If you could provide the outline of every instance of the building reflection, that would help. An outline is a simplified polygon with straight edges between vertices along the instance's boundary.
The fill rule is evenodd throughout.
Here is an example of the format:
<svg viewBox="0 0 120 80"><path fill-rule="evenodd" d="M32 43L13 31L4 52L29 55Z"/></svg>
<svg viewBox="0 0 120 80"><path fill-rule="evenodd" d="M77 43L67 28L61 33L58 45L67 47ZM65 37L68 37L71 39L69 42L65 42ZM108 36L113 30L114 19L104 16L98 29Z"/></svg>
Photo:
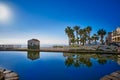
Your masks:
<svg viewBox="0 0 120 80"><path fill-rule="evenodd" d="M28 51L27 56L28 59L35 60L40 58L40 52L38 51Z"/></svg>
<svg viewBox="0 0 120 80"><path fill-rule="evenodd" d="M109 61L107 60L116 61L120 66L120 55L118 56L119 55L107 54L94 54L80 53L81 54L75 53L77 54L69 53L63 53L63 55L66 59L65 60L65 65L68 67L73 66L77 67L84 66L91 67L93 64L93 59L95 59L96 60L98 64L103 65L107 63Z"/></svg>
<svg viewBox="0 0 120 80"><path fill-rule="evenodd" d="M120 66L120 55L118 55L118 59L117 62Z"/></svg>

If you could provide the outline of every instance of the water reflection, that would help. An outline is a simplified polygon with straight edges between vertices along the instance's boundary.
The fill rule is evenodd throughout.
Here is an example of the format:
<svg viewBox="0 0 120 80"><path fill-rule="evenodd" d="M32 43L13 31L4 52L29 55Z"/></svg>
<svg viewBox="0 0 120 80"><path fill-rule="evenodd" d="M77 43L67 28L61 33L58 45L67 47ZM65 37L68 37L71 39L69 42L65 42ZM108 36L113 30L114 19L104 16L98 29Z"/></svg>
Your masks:
<svg viewBox="0 0 120 80"><path fill-rule="evenodd" d="M40 52L38 51L28 51L27 54L27 58L33 60L39 59L40 57Z"/></svg>
<svg viewBox="0 0 120 80"><path fill-rule="evenodd" d="M120 55L118 55L118 59L117 62L120 66Z"/></svg>
<svg viewBox="0 0 120 80"><path fill-rule="evenodd" d="M89 67L93 67L92 66L94 62L91 60L94 59L96 60L98 64L103 65L107 63L109 59L110 60L115 61L120 65L120 55L106 54L96 54L98 53L94 54L90 54L84 53L80 54L76 53L78 54L68 53L63 53L63 55L66 59L65 60L65 65L68 67L73 66L78 67L82 65Z"/></svg>

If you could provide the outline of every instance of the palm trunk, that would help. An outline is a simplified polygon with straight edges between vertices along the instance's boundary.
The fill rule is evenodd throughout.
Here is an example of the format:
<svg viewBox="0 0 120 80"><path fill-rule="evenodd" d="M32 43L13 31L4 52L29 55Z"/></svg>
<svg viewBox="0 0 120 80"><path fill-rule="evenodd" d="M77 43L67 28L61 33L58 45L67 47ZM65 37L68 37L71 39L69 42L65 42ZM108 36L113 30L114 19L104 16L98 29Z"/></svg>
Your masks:
<svg viewBox="0 0 120 80"><path fill-rule="evenodd" d="M91 44L90 41L90 32L89 35L89 44Z"/></svg>
<svg viewBox="0 0 120 80"><path fill-rule="evenodd" d="M103 44L103 38L102 40L102 46Z"/></svg>
<svg viewBox="0 0 120 80"><path fill-rule="evenodd" d="M83 40L83 47L85 43L85 40Z"/></svg>
<svg viewBox="0 0 120 80"><path fill-rule="evenodd" d="M69 47L71 44L71 39L69 37Z"/></svg>
<svg viewBox="0 0 120 80"><path fill-rule="evenodd" d="M79 40L80 46L81 44L81 40L80 42L81 38L81 35Z"/></svg>
<svg viewBox="0 0 120 80"><path fill-rule="evenodd" d="M77 43L79 46L78 36L77 38Z"/></svg>
<svg viewBox="0 0 120 80"><path fill-rule="evenodd" d="M97 45L96 38L95 40L95 45Z"/></svg>
<svg viewBox="0 0 120 80"><path fill-rule="evenodd" d="M103 46L103 35L101 35L101 42Z"/></svg>
<svg viewBox="0 0 120 80"><path fill-rule="evenodd" d="M82 42L82 46L84 46L84 42Z"/></svg>
<svg viewBox="0 0 120 80"><path fill-rule="evenodd" d="M77 38L77 44L79 45L78 37L78 33L76 34Z"/></svg>

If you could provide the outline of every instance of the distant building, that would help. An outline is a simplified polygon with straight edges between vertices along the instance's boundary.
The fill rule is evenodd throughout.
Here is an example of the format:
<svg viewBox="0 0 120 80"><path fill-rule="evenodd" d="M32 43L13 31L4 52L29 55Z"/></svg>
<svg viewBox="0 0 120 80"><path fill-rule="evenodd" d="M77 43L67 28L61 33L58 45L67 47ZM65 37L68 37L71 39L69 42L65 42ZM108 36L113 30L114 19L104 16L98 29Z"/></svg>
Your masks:
<svg viewBox="0 0 120 80"><path fill-rule="evenodd" d="M111 43L115 43L120 44L120 27L117 28L117 29L111 32L108 32L108 36L106 38L106 44L109 45Z"/></svg>
<svg viewBox="0 0 120 80"><path fill-rule="evenodd" d="M117 28L117 29L112 32L112 41L113 43L117 43L120 44L120 27Z"/></svg>
<svg viewBox="0 0 120 80"><path fill-rule="evenodd" d="M28 40L28 49L40 49L40 41L36 39L30 39L32 40Z"/></svg>
<svg viewBox="0 0 120 80"><path fill-rule="evenodd" d="M108 32L108 36L106 38L106 43L108 46L111 42L112 44L112 32Z"/></svg>

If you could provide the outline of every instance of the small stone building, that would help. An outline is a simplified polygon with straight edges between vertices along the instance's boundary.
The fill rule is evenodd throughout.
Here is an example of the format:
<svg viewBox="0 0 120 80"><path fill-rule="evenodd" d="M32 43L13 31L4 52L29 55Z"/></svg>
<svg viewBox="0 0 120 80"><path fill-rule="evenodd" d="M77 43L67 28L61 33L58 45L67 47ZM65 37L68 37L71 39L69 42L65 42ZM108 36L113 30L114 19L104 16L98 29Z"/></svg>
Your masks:
<svg viewBox="0 0 120 80"><path fill-rule="evenodd" d="M40 41L36 39L30 39L32 40L28 40L28 49L40 49Z"/></svg>

